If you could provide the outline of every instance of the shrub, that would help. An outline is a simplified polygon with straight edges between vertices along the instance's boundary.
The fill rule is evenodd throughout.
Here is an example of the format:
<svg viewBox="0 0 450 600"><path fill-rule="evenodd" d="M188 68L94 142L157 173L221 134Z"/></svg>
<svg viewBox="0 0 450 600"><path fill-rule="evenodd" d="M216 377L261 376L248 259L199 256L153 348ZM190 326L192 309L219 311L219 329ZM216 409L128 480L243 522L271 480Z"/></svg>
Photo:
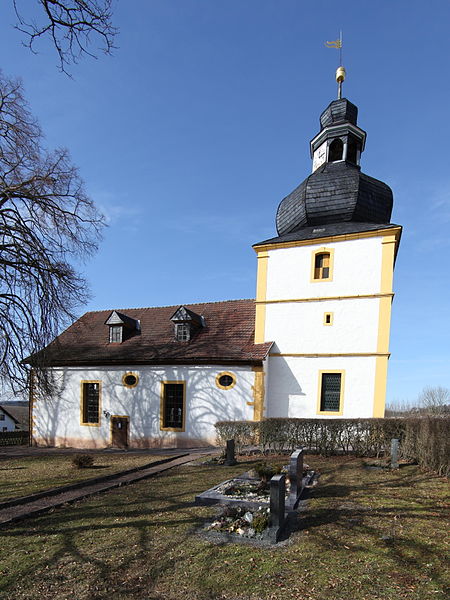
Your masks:
<svg viewBox="0 0 450 600"><path fill-rule="evenodd" d="M347 454L351 453L361 456L381 457L390 455L391 438L400 439L400 454L402 458L415 461L422 467L432 470L441 475L448 476L450 472L450 416L427 417L346 419L267 418L260 422L232 421L223 421L216 424L219 440L225 441L234 437L239 453L247 446L258 446L262 452L289 453L295 449L302 447L325 456L336 454Z"/></svg>
<svg viewBox="0 0 450 600"><path fill-rule="evenodd" d="M94 460L93 456L88 454L76 454L72 459L72 463L74 467L81 469L82 468L88 468L93 466Z"/></svg>

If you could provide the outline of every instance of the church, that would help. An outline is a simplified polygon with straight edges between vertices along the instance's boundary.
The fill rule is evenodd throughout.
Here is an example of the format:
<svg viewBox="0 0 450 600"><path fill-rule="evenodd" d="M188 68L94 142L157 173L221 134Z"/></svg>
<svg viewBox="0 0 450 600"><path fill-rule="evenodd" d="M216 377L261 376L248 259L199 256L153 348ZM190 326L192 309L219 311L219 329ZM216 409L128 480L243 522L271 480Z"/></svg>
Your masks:
<svg viewBox="0 0 450 600"><path fill-rule="evenodd" d="M256 299L135 309L114 308L86 313L42 351L57 388L50 398L31 390L33 444L83 448L126 447L190 447L215 443L215 422L225 420L259 420L268 417L328 418L384 417L394 266L402 228L390 222L393 203L392 191L386 184L361 172L360 163L367 135L357 124L357 107L340 94L345 71L338 68L339 96L320 115L320 130L310 143L312 173L279 204L276 216L277 236L254 244L257 260ZM26 360L33 365L33 356Z"/></svg>

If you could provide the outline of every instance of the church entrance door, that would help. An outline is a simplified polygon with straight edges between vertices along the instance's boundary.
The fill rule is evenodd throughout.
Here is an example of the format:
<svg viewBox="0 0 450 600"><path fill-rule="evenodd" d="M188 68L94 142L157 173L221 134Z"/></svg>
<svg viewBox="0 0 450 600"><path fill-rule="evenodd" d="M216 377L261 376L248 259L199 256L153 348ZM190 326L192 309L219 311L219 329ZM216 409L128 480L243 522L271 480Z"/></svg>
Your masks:
<svg viewBox="0 0 450 600"><path fill-rule="evenodd" d="M126 416L116 416L112 415L111 418L111 442L112 446L122 448L128 447L128 434L129 418Z"/></svg>

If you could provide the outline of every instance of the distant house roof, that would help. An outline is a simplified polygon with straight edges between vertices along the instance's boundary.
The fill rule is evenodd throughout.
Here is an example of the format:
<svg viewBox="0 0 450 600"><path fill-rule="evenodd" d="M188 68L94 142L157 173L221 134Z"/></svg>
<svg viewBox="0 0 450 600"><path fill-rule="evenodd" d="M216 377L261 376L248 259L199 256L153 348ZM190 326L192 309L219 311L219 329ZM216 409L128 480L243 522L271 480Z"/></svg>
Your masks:
<svg viewBox="0 0 450 600"><path fill-rule="evenodd" d="M28 430L29 426L29 403L26 401L12 401L1 405L0 408L11 417L22 430Z"/></svg>
<svg viewBox="0 0 450 600"><path fill-rule="evenodd" d="M19 424L19 420L14 416L11 414L10 410L6 409L4 405L0 405L0 411L1 411L9 417L17 424Z"/></svg>
<svg viewBox="0 0 450 600"><path fill-rule="evenodd" d="M86 313L42 351L45 355L45 361L48 366L158 364L261 364L273 343L254 344L255 300L247 299L188 305L182 305L187 309L203 317L205 325L187 342L175 341L174 324L171 319L180 305L161 307L133 309L124 309L117 312L140 321L140 330L138 334L118 344L109 343L107 319L111 314L111 310ZM41 353L27 358L24 362L32 364Z"/></svg>

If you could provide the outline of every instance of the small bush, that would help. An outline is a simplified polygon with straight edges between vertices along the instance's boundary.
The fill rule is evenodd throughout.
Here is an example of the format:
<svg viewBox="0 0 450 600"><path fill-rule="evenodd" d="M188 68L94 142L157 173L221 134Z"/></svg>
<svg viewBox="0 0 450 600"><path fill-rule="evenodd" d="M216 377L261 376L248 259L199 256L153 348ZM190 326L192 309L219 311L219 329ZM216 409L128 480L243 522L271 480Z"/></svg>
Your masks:
<svg viewBox="0 0 450 600"><path fill-rule="evenodd" d="M92 467L94 463L94 459L92 455L86 454L76 454L72 459L72 465L77 468L81 469L82 468L87 468Z"/></svg>
<svg viewBox="0 0 450 600"><path fill-rule="evenodd" d="M265 463L258 463L253 469L263 483L267 483L274 475L281 473L282 467L278 465L272 465Z"/></svg>

